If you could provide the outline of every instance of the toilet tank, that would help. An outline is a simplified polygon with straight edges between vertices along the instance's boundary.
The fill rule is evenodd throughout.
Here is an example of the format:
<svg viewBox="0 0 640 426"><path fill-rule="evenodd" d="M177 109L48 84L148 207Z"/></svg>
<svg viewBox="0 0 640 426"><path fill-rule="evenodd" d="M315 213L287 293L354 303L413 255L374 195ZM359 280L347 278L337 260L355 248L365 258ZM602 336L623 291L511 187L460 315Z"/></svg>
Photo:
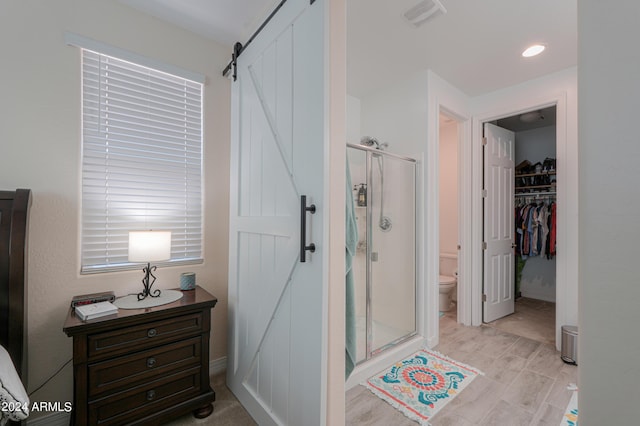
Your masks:
<svg viewBox="0 0 640 426"><path fill-rule="evenodd" d="M452 276L454 277L457 276L458 262L457 255L453 254L441 253L439 261L439 275Z"/></svg>

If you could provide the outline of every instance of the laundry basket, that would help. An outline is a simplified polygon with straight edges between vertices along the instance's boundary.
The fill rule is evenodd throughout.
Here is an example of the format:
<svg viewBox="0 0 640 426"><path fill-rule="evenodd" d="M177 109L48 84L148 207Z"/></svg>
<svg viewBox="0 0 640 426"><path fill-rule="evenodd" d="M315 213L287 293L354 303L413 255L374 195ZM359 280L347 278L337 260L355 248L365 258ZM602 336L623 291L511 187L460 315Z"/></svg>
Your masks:
<svg viewBox="0 0 640 426"><path fill-rule="evenodd" d="M577 344L578 334L578 326L561 326L561 359L566 363L577 365L577 352L578 348Z"/></svg>

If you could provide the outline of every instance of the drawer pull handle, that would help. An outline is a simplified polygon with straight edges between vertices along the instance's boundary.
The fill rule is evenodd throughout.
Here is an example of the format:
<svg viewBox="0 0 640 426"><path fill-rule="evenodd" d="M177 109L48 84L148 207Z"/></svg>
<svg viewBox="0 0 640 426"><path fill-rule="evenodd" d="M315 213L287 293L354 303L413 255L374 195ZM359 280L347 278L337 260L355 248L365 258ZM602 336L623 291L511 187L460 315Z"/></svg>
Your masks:
<svg viewBox="0 0 640 426"><path fill-rule="evenodd" d="M146 399L149 401L151 401L155 398L156 394L155 395L155 390L149 390L146 395Z"/></svg>
<svg viewBox="0 0 640 426"><path fill-rule="evenodd" d="M147 335L150 339L151 338L157 335L157 332L155 328L153 328L148 330Z"/></svg>
<svg viewBox="0 0 640 426"><path fill-rule="evenodd" d="M156 359L153 357L151 357L147 359L147 367L151 368L155 366L156 364Z"/></svg>

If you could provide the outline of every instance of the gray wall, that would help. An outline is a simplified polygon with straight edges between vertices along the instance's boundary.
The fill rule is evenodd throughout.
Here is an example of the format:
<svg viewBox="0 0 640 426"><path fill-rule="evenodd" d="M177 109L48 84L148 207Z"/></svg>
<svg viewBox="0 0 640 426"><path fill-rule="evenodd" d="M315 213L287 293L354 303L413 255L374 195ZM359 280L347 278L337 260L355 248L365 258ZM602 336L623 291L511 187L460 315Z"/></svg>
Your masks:
<svg viewBox="0 0 640 426"><path fill-rule="evenodd" d="M640 208L640 146L637 114L640 110L640 59L637 42L640 38L640 3L635 0L622 0L611 3L594 0L580 0L578 4L579 60L578 70L579 90L579 221L579 420L581 426L638 424L640 362L640 291L637 242L640 238L638 215Z"/></svg>

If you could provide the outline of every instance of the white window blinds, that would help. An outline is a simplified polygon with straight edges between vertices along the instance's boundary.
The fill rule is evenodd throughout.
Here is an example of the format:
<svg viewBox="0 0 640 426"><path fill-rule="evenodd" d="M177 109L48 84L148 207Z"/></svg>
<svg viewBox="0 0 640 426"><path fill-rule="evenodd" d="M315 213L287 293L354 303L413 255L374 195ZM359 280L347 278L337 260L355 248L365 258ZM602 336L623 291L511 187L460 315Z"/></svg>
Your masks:
<svg viewBox="0 0 640 426"><path fill-rule="evenodd" d="M128 262L128 232L139 230L163 230L172 232L171 265L180 262L202 262L202 84L88 50L82 49L83 93L82 214L82 273L104 272L139 267Z"/></svg>

